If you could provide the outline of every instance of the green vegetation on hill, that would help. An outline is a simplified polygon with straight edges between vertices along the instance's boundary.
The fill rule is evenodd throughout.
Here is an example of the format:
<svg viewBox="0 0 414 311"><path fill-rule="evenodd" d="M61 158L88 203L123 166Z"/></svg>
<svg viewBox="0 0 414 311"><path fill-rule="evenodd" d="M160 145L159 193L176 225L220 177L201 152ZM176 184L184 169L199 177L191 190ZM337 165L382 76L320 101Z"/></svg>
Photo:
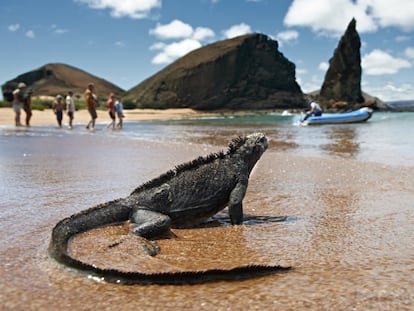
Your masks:
<svg viewBox="0 0 414 311"><path fill-rule="evenodd" d="M41 111L45 109L51 109L52 107L53 102L49 100L45 100L37 99L36 98L32 100L32 110L39 110ZM85 101L76 100L75 98L75 106L76 110L86 109L86 106ZM6 101L2 100L4 101L0 101L0 108L11 108L12 106L11 102ZM106 110L105 104L101 103L100 104L97 108L97 109L102 110Z"/></svg>

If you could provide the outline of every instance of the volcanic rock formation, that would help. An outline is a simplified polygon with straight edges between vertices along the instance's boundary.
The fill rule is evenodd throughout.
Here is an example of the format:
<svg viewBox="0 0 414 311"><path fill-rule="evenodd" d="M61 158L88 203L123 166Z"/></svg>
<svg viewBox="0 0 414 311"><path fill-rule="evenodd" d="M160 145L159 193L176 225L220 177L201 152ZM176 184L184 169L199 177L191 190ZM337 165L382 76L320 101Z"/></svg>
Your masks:
<svg viewBox="0 0 414 311"><path fill-rule="evenodd" d="M361 89L361 60L360 51L361 43L360 38L356 29L356 20L352 19L347 28L344 34L341 38L332 58L329 60L329 67L326 73L325 78L320 93L320 99L324 104L325 108L342 108L337 105L342 105L343 110L364 102ZM335 105L337 107L331 107Z"/></svg>
<svg viewBox="0 0 414 311"><path fill-rule="evenodd" d="M55 96L58 94L64 95L71 89L74 93L75 97L83 98L83 93L90 82L95 84L96 91L98 96L106 97L110 92L112 92L117 95L122 95L124 90L113 84L103 79L97 77L77 68L63 64L54 63L45 65L35 70L24 73L2 85L2 91L14 90L19 82L24 82L28 87L32 89L33 96Z"/></svg>
<svg viewBox="0 0 414 311"><path fill-rule="evenodd" d="M295 65L283 56L278 50L278 43L262 34L250 34L214 43L193 51L128 91L123 98L124 102L128 107L147 108L179 108L184 107L204 110L221 109L253 109L276 108L282 109L303 107L303 94L295 78Z"/></svg>

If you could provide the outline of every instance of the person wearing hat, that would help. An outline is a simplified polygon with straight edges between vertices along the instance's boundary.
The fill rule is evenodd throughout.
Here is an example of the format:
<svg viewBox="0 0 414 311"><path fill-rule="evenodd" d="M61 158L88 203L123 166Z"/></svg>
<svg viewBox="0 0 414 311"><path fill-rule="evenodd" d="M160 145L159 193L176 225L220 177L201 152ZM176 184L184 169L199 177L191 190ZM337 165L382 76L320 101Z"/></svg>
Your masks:
<svg viewBox="0 0 414 311"><path fill-rule="evenodd" d="M323 111L319 104L318 104L312 100L308 100L307 103L309 105L310 109L307 111L305 116L303 120L305 120L311 116L321 116Z"/></svg>
<svg viewBox="0 0 414 311"><path fill-rule="evenodd" d="M56 116L57 121L60 128L62 128L63 111L64 109L63 97L61 95L57 95L55 100L52 106L52 108Z"/></svg>
<svg viewBox="0 0 414 311"><path fill-rule="evenodd" d="M21 108L23 107L24 101L24 89L26 88L26 84L22 82L20 82L17 87L13 92L13 101L12 103L13 109L15 113L15 125L18 126L22 126L20 119L21 119Z"/></svg>

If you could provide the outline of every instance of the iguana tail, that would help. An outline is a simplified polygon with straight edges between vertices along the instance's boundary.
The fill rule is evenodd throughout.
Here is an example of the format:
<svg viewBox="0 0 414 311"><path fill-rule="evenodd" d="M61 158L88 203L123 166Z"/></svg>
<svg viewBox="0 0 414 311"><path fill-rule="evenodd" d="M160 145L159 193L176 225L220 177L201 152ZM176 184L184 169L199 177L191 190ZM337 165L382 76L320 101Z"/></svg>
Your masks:
<svg viewBox="0 0 414 311"><path fill-rule="evenodd" d="M79 213L62 220L54 227L49 248L50 255L59 262L68 266L90 274L109 282L124 284L197 284L212 281L229 280L237 280L251 278L286 271L291 267L259 265L250 265L238 267L229 270L221 269L216 269L201 271L151 273L127 272L114 269L102 269L71 257L67 250L69 241L75 235L89 230L111 224L125 221L129 219L130 208L122 204L122 200L115 200Z"/></svg>
<svg viewBox="0 0 414 311"><path fill-rule="evenodd" d="M83 269L84 264L70 257L67 251L69 240L74 236L83 232L107 225L123 222L128 220L132 208L122 204L122 199L111 201L89 209L73 215L60 221L53 229L51 239L49 246L49 252L51 256L59 262L76 268Z"/></svg>

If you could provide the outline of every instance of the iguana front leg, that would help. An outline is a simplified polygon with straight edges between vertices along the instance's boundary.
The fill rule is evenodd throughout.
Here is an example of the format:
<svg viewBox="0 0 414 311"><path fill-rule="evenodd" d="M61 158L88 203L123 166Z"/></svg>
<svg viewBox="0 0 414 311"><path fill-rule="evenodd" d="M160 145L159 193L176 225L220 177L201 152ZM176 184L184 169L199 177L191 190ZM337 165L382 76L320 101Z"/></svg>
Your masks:
<svg viewBox="0 0 414 311"><path fill-rule="evenodd" d="M231 220L232 225L237 225L242 223L243 219L243 211L242 202L244 198L247 188L247 181L243 182L239 182L236 186L231 192L228 204L229 215Z"/></svg>

